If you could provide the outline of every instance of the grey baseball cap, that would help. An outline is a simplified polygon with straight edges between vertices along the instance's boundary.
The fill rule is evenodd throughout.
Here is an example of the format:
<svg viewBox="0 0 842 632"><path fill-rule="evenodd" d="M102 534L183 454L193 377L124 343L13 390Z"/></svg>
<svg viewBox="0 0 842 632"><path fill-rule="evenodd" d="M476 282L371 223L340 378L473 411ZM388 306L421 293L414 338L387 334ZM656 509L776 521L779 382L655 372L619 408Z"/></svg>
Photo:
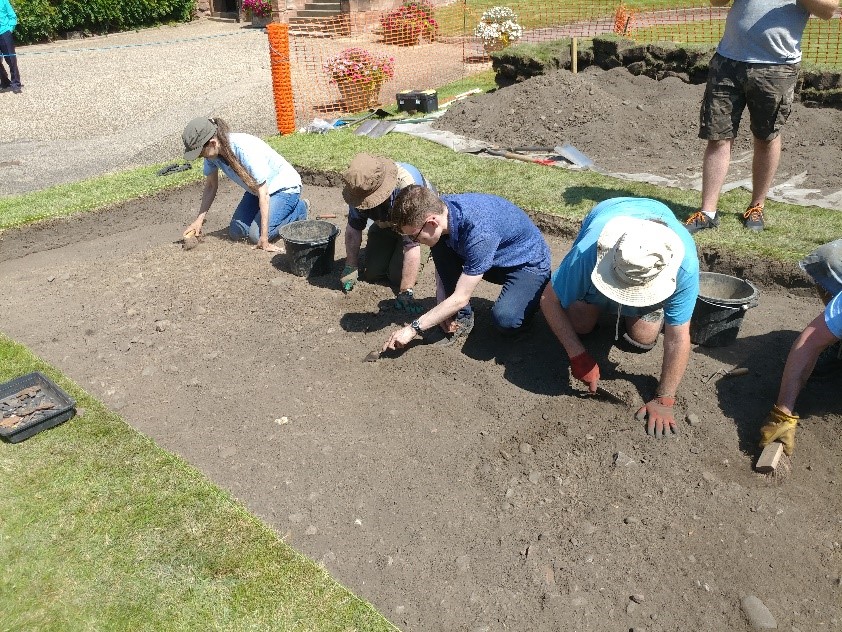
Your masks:
<svg viewBox="0 0 842 632"><path fill-rule="evenodd" d="M819 247L806 256L798 265L819 285L832 295L842 293L842 238Z"/></svg>
<svg viewBox="0 0 842 632"><path fill-rule="evenodd" d="M207 118L201 117L197 117L190 121L183 131L182 138L184 146L184 159L188 161L192 161L199 157L205 144L217 133L217 125Z"/></svg>

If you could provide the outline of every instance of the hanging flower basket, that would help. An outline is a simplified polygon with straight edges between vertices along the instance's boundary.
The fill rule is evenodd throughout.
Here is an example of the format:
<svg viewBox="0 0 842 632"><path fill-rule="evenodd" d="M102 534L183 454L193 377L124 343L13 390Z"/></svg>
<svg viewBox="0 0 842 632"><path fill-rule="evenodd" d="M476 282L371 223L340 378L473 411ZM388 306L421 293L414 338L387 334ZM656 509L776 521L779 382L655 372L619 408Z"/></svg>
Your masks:
<svg viewBox="0 0 842 632"><path fill-rule="evenodd" d="M385 43L403 46L410 46L426 41L431 42L435 40L440 27L434 17L434 6L426 0L405 0L401 6L387 13L380 18L381 27Z"/></svg>
<svg viewBox="0 0 842 632"><path fill-rule="evenodd" d="M517 23L518 17L510 8L502 6L496 6L484 12L474 31L474 35L480 39L486 54L504 49L520 39L523 33L522 27Z"/></svg>
<svg viewBox="0 0 842 632"><path fill-rule="evenodd" d="M361 111L381 104L380 95L383 82L382 81L365 84L359 83L349 79L344 79L337 82L343 109L352 112Z"/></svg>
<svg viewBox="0 0 842 632"><path fill-rule="evenodd" d="M253 14L251 20L251 26L257 28L265 28L268 24L272 23L272 16L257 16Z"/></svg>
<svg viewBox="0 0 842 632"><path fill-rule="evenodd" d="M338 55L327 58L322 67L330 78L330 82L336 84L339 90L343 109L350 112L366 109L379 103L380 90L385 81L394 76L394 59L386 55L379 55L357 47L342 50Z"/></svg>

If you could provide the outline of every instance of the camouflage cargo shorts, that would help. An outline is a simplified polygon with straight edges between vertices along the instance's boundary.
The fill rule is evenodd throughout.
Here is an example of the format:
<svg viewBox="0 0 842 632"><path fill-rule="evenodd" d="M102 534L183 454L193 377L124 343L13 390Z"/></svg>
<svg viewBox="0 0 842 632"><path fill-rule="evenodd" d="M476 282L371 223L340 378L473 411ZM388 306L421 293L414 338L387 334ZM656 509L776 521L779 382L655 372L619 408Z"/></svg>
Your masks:
<svg viewBox="0 0 842 632"><path fill-rule="evenodd" d="M800 64L760 64L734 61L716 53L710 63L708 80L700 112L700 124L699 137L706 140L722 140L736 137L742 114L747 105L750 114L752 134L758 139L769 141L777 137L791 112Z"/></svg>

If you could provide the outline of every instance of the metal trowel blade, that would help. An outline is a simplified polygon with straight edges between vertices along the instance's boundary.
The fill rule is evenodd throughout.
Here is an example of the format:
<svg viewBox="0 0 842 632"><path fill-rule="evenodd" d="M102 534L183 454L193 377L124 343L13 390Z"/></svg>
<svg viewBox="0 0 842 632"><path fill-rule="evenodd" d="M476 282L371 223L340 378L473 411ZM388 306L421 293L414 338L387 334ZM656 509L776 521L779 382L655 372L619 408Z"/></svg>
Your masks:
<svg viewBox="0 0 842 632"><path fill-rule="evenodd" d="M554 148L554 151L559 155L574 165L584 169L594 166L594 161L575 147L568 143Z"/></svg>
<svg viewBox="0 0 842 632"><path fill-rule="evenodd" d="M381 358L382 352L379 350L375 350L368 353L363 359L364 362L375 362Z"/></svg>
<svg viewBox="0 0 842 632"><path fill-rule="evenodd" d="M610 391L601 386L597 386L596 392L593 394L596 396L605 398L621 405L628 406L628 402L622 398Z"/></svg>

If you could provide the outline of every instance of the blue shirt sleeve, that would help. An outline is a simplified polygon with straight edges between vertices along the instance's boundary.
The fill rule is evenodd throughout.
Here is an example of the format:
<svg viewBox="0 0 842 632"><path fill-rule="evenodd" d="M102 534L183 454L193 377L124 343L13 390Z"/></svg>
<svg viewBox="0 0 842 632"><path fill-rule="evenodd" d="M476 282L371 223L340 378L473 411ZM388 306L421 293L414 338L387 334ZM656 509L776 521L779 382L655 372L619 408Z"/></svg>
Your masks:
<svg viewBox="0 0 842 632"><path fill-rule="evenodd" d="M562 307L566 310L575 301L584 299L591 284L591 274L595 265L595 255L592 261L579 250L574 247L563 260L559 267L553 274L551 279L552 287L558 298Z"/></svg>
<svg viewBox="0 0 842 632"><path fill-rule="evenodd" d="M693 274L682 269L679 269L676 291L664 302L664 319L666 324L673 326L683 325L691 320L699 290L699 278L698 273Z"/></svg>
<svg viewBox="0 0 842 632"><path fill-rule="evenodd" d="M204 159L203 170L203 175L208 176L215 172L219 170L218 165L212 160L208 159Z"/></svg>
<svg viewBox="0 0 842 632"><path fill-rule="evenodd" d="M363 216L357 209L353 207L349 207L348 225L356 230L361 231L365 229L367 224L367 217Z"/></svg>
<svg viewBox="0 0 842 632"><path fill-rule="evenodd" d="M469 276L478 276L483 274L491 268L500 243L500 236L479 232L477 230L476 234L470 234L465 242L465 250L466 256L463 268L463 273Z"/></svg>
<svg viewBox="0 0 842 632"><path fill-rule="evenodd" d="M842 293L839 293L829 302L825 309L825 322L828 328L837 339L842 339Z"/></svg>

